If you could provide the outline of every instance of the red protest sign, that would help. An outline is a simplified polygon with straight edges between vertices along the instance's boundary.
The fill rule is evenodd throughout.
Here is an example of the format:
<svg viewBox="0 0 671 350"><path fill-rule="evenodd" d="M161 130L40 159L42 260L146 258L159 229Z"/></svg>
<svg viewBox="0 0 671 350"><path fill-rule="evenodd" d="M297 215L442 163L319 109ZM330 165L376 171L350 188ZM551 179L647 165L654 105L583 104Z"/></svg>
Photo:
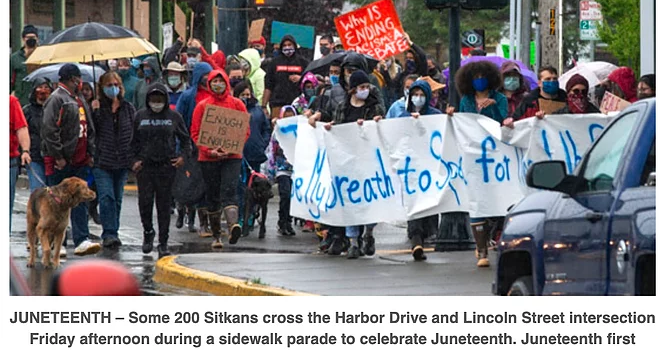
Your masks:
<svg viewBox="0 0 671 350"><path fill-rule="evenodd" d="M382 60L408 50L409 47L403 36L404 32L396 11L394 4L391 0L381 0L335 18L335 25L344 47L347 50L353 50L360 53L367 54L379 60Z"/></svg>

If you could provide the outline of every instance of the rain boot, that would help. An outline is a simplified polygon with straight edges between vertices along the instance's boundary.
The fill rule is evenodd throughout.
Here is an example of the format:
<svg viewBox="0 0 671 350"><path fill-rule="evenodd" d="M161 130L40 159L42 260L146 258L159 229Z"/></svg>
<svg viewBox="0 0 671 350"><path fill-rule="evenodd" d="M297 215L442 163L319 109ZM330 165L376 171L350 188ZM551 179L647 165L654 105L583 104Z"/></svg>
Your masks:
<svg viewBox="0 0 671 350"><path fill-rule="evenodd" d="M234 205L224 207L224 215L226 219L228 225L229 237L229 244L235 245L242 234L242 229L238 222L238 207Z"/></svg>
<svg viewBox="0 0 671 350"><path fill-rule="evenodd" d="M339 255L343 252L349 250L349 240L345 236L345 228L338 228L333 231L333 240L331 244L328 249L328 255ZM331 232L328 233L331 234Z"/></svg>
<svg viewBox="0 0 671 350"><path fill-rule="evenodd" d="M176 225L175 223L177 229L181 229L184 225L184 221L186 212L186 209L184 205L180 204L178 204L177 209L177 213L178 213L176 221Z"/></svg>
<svg viewBox="0 0 671 350"><path fill-rule="evenodd" d="M366 227L363 235L362 236L362 253L368 256L370 256L374 255L376 250L375 247L375 240L373 236L373 229L371 228Z"/></svg>
<svg viewBox="0 0 671 350"><path fill-rule="evenodd" d="M159 260L160 259L164 257L171 255L170 251L168 249L168 235L166 232L165 234L159 233L159 243L157 247Z"/></svg>
<svg viewBox="0 0 671 350"><path fill-rule="evenodd" d="M422 261L427 259L426 255L424 254L423 239L422 240L421 234L414 234L411 238L412 251L412 255L415 261Z"/></svg>
<svg viewBox="0 0 671 350"><path fill-rule="evenodd" d="M154 230L150 229L151 230L145 230L143 234L143 237L142 250L144 254L148 254L152 252L153 248L153 242L156 234Z"/></svg>
<svg viewBox="0 0 671 350"><path fill-rule="evenodd" d="M213 235L212 231L208 222L208 213L206 209L202 208L197 210L199 220L200 224L199 236L203 238L212 237Z"/></svg>
<svg viewBox="0 0 671 350"><path fill-rule="evenodd" d="M194 233L198 231L197 230L195 226L195 218L196 212L195 208L191 208L187 207L186 209L188 229L190 233Z"/></svg>
<svg viewBox="0 0 671 350"><path fill-rule="evenodd" d="M211 233L213 235L214 239L212 243L212 248L223 248L223 244L221 240L221 222L222 210L212 212L207 212L209 223L210 223Z"/></svg>
<svg viewBox="0 0 671 350"><path fill-rule="evenodd" d="M477 256L478 261L477 264L478 267L489 267L490 265L488 258L488 246L489 240L487 231L485 229L485 222L472 223L471 227L473 235L476 242Z"/></svg>

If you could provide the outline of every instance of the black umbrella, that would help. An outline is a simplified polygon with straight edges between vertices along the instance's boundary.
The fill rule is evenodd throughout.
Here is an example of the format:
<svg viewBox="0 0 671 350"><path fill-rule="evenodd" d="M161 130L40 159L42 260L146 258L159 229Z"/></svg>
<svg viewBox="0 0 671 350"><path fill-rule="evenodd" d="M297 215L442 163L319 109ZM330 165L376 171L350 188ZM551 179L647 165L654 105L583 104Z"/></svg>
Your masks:
<svg viewBox="0 0 671 350"><path fill-rule="evenodd" d="M59 81L59 77L58 73L61 67L67 63L62 63L60 64L50 65L38 69L33 72L29 75L22 80L29 82L33 82L36 78L46 78L53 82ZM74 64L80 69L82 81L87 82L91 82L96 83L96 76L99 77L106 72L103 69L97 66L93 67L91 65L79 64Z"/></svg>
<svg viewBox="0 0 671 350"><path fill-rule="evenodd" d="M357 54L353 51L340 51L328 55L321 58L317 60L311 62L307 67L305 71L325 76L329 76L329 68L334 61L342 62L348 54ZM362 54L365 58L368 66L368 73L370 74L377 65L379 61L371 56Z"/></svg>
<svg viewBox="0 0 671 350"><path fill-rule="evenodd" d="M93 22L90 22L70 27L55 33L50 40L43 45L50 45L69 42L107 39L130 38L140 38L142 37L129 29L117 25Z"/></svg>

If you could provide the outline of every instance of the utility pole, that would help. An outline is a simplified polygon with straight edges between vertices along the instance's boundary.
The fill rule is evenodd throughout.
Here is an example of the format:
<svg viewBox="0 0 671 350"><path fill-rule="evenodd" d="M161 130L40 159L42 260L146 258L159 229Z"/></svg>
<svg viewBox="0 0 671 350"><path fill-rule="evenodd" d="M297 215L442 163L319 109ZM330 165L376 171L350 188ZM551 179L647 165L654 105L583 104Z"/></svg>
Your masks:
<svg viewBox="0 0 671 350"><path fill-rule="evenodd" d="M15 51L22 47L22 33L24 25L25 17L25 4L24 0L13 0L10 2L11 26L11 45L12 51ZM48 38L39 38L44 42Z"/></svg>
<svg viewBox="0 0 671 350"><path fill-rule="evenodd" d="M458 107L459 105L459 98L456 86L455 76L460 67L461 57L460 19L460 6L454 6L449 9L450 13L449 34L450 39L449 46L449 69L450 73L449 90L449 102L451 106Z"/></svg>
<svg viewBox="0 0 671 350"><path fill-rule="evenodd" d="M220 49L227 54L236 54L243 50L247 45L248 25L247 0L218 0L220 19L219 33L217 37L217 41Z"/></svg>
<svg viewBox="0 0 671 350"><path fill-rule="evenodd" d="M560 33L558 25L559 13L559 0L541 0L538 5L539 9L541 40L541 61L539 64L541 67L550 65L558 68L559 60L558 62L559 53L558 40ZM554 33L551 33L551 14L554 14Z"/></svg>
<svg viewBox="0 0 671 350"><path fill-rule="evenodd" d="M162 15L162 10L163 0L150 0L150 12L149 16L150 30L149 29L150 39L149 37L151 43L158 48L161 48L163 39L162 26L163 22Z"/></svg>
<svg viewBox="0 0 671 350"><path fill-rule="evenodd" d="M522 2L521 9L521 25L519 42L520 50L520 55L516 58L530 68L530 52L531 30L531 4L532 0L519 0Z"/></svg>
<svg viewBox="0 0 671 350"><path fill-rule="evenodd" d="M516 44L515 37L516 11L517 6L516 5L516 0L510 0L510 4L509 6L510 12L509 21L510 25L509 36L509 58L512 60L516 59L515 54L515 50Z"/></svg>
<svg viewBox="0 0 671 350"><path fill-rule="evenodd" d="M124 0L114 0L113 10L114 12L114 24L121 26L126 27L126 1Z"/></svg>
<svg viewBox="0 0 671 350"><path fill-rule="evenodd" d="M65 5L66 1L64 0L55 0L53 3L54 8L53 21L53 32L55 33L64 29L66 25L66 9Z"/></svg>

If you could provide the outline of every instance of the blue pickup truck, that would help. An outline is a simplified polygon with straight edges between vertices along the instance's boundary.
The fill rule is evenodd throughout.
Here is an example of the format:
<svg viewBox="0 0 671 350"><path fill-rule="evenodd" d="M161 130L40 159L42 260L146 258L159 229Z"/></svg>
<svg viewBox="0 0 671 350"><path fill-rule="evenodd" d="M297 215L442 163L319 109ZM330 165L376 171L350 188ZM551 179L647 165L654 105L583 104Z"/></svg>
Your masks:
<svg viewBox="0 0 671 350"><path fill-rule="evenodd" d="M656 198L655 141L656 132L655 98L635 103L620 113L607 127L587 152L573 174L566 174L566 167L563 161L547 161L534 163L527 172L526 182L529 187L543 190L527 196L513 207L506 216L504 229L497 247L499 251L492 291L497 295L655 295Z"/></svg>

